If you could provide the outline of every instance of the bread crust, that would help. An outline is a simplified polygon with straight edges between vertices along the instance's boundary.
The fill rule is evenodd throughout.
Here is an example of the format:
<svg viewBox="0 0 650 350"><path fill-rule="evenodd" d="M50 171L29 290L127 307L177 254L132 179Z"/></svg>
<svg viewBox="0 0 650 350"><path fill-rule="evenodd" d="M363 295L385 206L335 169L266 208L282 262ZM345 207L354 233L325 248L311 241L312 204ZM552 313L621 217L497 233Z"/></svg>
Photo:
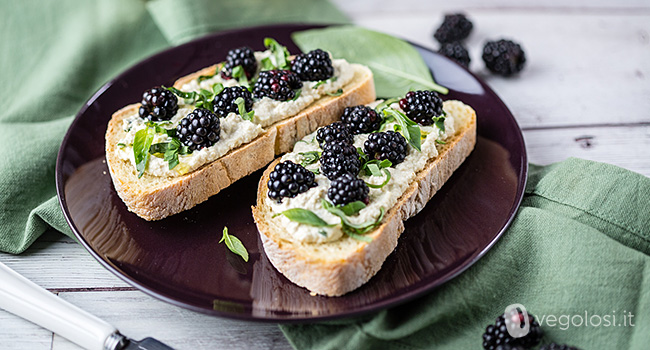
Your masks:
<svg viewBox="0 0 650 350"><path fill-rule="evenodd" d="M257 205L253 207L253 216L257 225L266 255L274 266L291 281L317 294L329 296L340 296L361 286L378 272L386 258L396 247L399 236L404 230L404 221L420 212L428 202L472 151L476 142L476 113L470 108L472 114L469 123L463 129L444 145L439 145L439 156L428 161L424 169L417 174L415 179L398 200L395 206L387 211L382 224L366 236L372 238L372 242L361 242L345 236L335 242L319 243L303 243L290 240L290 234L273 225L271 208L266 203L269 174L280 160L273 162L265 171L258 186Z"/></svg>
<svg viewBox="0 0 650 350"><path fill-rule="evenodd" d="M133 104L125 107L114 113L108 124L106 135L106 160L117 193L130 211L147 220L158 220L194 207L226 188L239 179L263 167L273 160L276 155L289 151L298 140L313 132L319 127L331 123L341 115L345 107L369 103L376 98L373 78L370 70L364 66L353 64L355 75L351 82L343 87L343 95L336 97L326 96L313 103L296 115L265 128L264 132L252 141L228 152L220 158L184 175L175 177L156 177L145 174L140 179L130 162L120 159L116 154L117 143L123 137L122 120L138 111L139 104ZM173 85L178 88L201 75L209 75L215 72L216 64L181 78Z"/></svg>

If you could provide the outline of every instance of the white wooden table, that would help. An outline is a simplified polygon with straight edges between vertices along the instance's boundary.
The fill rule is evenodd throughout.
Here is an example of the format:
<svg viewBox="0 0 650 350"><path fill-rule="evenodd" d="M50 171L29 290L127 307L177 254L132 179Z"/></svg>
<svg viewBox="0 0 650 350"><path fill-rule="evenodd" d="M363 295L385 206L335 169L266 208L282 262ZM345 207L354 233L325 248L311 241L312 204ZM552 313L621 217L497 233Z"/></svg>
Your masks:
<svg viewBox="0 0 650 350"><path fill-rule="evenodd" d="M607 0L549 0L542 5L513 0L470 1L362 0L334 0L336 4L358 25L390 33L433 49L439 48L431 34L440 23L444 13L461 10L468 14L474 24L474 31L467 42L472 59L470 68L484 78L511 109L524 133L530 163L547 164L573 156L610 163L650 176L650 0ZM125 334L136 339L152 336L178 349L287 349L291 348L276 325L236 321L211 317L178 308L152 298L126 284L106 270L71 239L51 231L37 241L28 251L19 256L0 253L0 261L59 296L113 324ZM0 349L79 349L75 345L62 338L0 309ZM480 54L484 41L501 37L512 38L523 45L528 59L527 66L519 76L508 79L489 75L483 66ZM142 313L147 315L146 322L139 318Z"/></svg>

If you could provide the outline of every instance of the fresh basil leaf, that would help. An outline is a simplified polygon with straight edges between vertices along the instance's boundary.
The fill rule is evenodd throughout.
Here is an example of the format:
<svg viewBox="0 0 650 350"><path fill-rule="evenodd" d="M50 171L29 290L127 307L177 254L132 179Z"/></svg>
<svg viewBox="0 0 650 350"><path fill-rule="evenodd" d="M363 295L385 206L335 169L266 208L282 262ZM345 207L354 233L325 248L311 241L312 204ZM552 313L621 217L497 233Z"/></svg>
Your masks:
<svg viewBox="0 0 650 350"><path fill-rule="evenodd" d="M405 115L399 111L395 109L391 108L385 108L383 111L383 115L392 117L400 126L400 131L405 138L416 150L421 151L421 131L417 123L416 123L410 119Z"/></svg>
<svg viewBox="0 0 650 350"><path fill-rule="evenodd" d="M342 95L343 93L343 89L339 88L338 90L332 93L328 92L326 94L330 96L336 97Z"/></svg>
<svg viewBox="0 0 650 350"><path fill-rule="evenodd" d="M134 154L134 159L136 163L136 169L138 173L138 178L142 177L146 168L149 158L149 150L153 141L155 133L155 128L147 127L137 131L134 138L133 148Z"/></svg>
<svg viewBox="0 0 650 350"><path fill-rule="evenodd" d="M299 155L303 156L303 160L301 162L301 166L305 167L307 166L315 163L320 159L321 153L317 151L310 151L308 152L300 152Z"/></svg>
<svg viewBox="0 0 650 350"><path fill-rule="evenodd" d="M278 43L275 39L271 38L265 38L264 43L265 47L271 51L273 59L271 61L275 61L273 63L274 67L281 70L290 68L290 66L287 59L289 55L289 53L285 46Z"/></svg>
<svg viewBox="0 0 650 350"><path fill-rule="evenodd" d="M237 106L239 115L245 120L252 121L252 120L254 116L254 111L252 110L249 112L246 111L245 106L245 101L242 97L238 97L234 102Z"/></svg>
<svg viewBox="0 0 650 350"><path fill-rule="evenodd" d="M437 139L434 141L438 144L442 144L442 145L446 144L446 142L438 139Z"/></svg>
<svg viewBox="0 0 650 350"><path fill-rule="evenodd" d="M318 227L327 227L336 226L328 223L321 218L316 214L309 210L300 208L294 208L283 211L278 215L283 215L289 219L289 220L308 225Z"/></svg>
<svg viewBox="0 0 650 350"><path fill-rule="evenodd" d="M366 207L366 204L360 201L355 201L340 207L341 211L343 211L344 214L348 216L356 215L359 211Z"/></svg>
<svg viewBox="0 0 650 350"><path fill-rule="evenodd" d="M166 87L162 87L173 93L177 96L185 99L190 100L193 102L197 99L198 95L199 94L193 91L191 92L185 92L175 88L176 87Z"/></svg>
<svg viewBox="0 0 650 350"><path fill-rule="evenodd" d="M390 180L391 179L391 175L389 171L387 169L383 169L386 176L386 178L382 184L378 185L373 184L365 182L368 187L375 188L381 188L385 186ZM381 176L381 173L380 174Z"/></svg>
<svg viewBox="0 0 650 350"><path fill-rule="evenodd" d="M224 89L224 85L221 83L217 83L212 86L213 97L217 95L223 91Z"/></svg>
<svg viewBox="0 0 650 350"><path fill-rule="evenodd" d="M224 227L223 231L223 235L219 243L225 242L228 249L232 252L242 257L245 262L248 262L249 256L247 251L245 247L241 241L236 237L228 233L228 228Z"/></svg>
<svg viewBox="0 0 650 350"><path fill-rule="evenodd" d="M333 57L344 58L351 62L364 64L373 71L377 97L401 96L411 90L433 90L446 94L448 90L434 82L428 67L416 49L409 43L389 35L354 26L337 26L320 29L316 29L292 33L292 38L302 51L306 52L318 48L329 51Z"/></svg>
<svg viewBox="0 0 650 350"><path fill-rule="evenodd" d="M387 159L379 161L379 160L374 159L372 160L367 160L362 163L361 169L365 171L366 175L382 176L380 169L386 168L392 166L392 162Z"/></svg>
<svg viewBox="0 0 650 350"><path fill-rule="evenodd" d="M344 211L339 207L335 206L324 199L321 199L321 203L324 208L329 212L337 216L341 219L341 223L344 228L347 227L358 231L362 231L373 225L376 225L377 221L371 221L360 224L354 224L349 221Z"/></svg>
<svg viewBox="0 0 650 350"><path fill-rule="evenodd" d="M317 168L313 168L315 169L307 169L316 175L320 174L320 170Z"/></svg>
<svg viewBox="0 0 650 350"><path fill-rule="evenodd" d="M169 143L159 143L155 144L152 144L149 149L149 153L152 154L164 154L168 149Z"/></svg>

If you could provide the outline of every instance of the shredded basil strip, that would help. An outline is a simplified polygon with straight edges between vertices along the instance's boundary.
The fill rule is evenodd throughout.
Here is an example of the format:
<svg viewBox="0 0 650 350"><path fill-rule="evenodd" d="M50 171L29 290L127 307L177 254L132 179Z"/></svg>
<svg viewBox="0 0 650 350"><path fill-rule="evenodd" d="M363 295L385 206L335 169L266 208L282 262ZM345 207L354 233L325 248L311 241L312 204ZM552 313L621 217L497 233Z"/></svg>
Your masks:
<svg viewBox="0 0 650 350"><path fill-rule="evenodd" d="M218 70L217 71L216 69L214 74L204 75L199 76L197 79L198 82L201 82L208 79L212 78L217 74Z"/></svg>
<svg viewBox="0 0 650 350"><path fill-rule="evenodd" d="M311 151L307 152L300 152L299 155L303 156L303 160L301 162L301 166L305 167L312 164L316 163L320 158L321 154L321 152L315 151Z"/></svg>
<svg viewBox="0 0 650 350"><path fill-rule="evenodd" d="M232 69L232 77L236 79L240 84L241 85L247 88L249 87L249 83L248 78L245 71L241 65L239 65Z"/></svg>
<svg viewBox="0 0 650 350"><path fill-rule="evenodd" d="M321 198L321 203L324 208L329 212L339 217L340 218L343 231L351 237L357 239L356 235L364 234L370 231L380 223L383 218L384 214L384 209L380 207L380 214L376 220L372 221L365 222L361 224L354 224L350 222L347 218L347 216L341 207L335 206L326 200ZM368 240L363 239L364 241Z"/></svg>
<svg viewBox="0 0 650 350"><path fill-rule="evenodd" d="M421 151L421 131L417 123L408 118L407 116L397 110L389 107L383 110L383 114L388 117L392 117L396 121L400 127L400 131L405 138L416 150Z"/></svg>
<svg viewBox="0 0 650 350"><path fill-rule="evenodd" d="M302 90L300 89L296 89L295 91L294 89L295 95L291 100L292 101L294 101L298 99L301 94Z"/></svg>
<svg viewBox="0 0 650 350"><path fill-rule="evenodd" d="M198 108L204 108L213 111L213 101L214 97L220 93L224 88L223 84L217 83L212 86L212 91L204 89L200 89L199 92L194 91L190 92L185 92L177 89L173 87L163 87L177 96L188 100Z"/></svg>
<svg viewBox="0 0 650 350"><path fill-rule="evenodd" d="M354 201L340 207L341 211L347 215L348 216L356 215L359 211L366 207L366 204L360 201Z"/></svg>
<svg viewBox="0 0 650 350"><path fill-rule="evenodd" d="M274 64L274 68L285 70L290 68L290 66L287 59L289 55L289 53L286 47L278 43L275 39L266 37L264 40L264 46L272 52L272 56L275 60Z"/></svg>
<svg viewBox="0 0 650 350"><path fill-rule="evenodd" d="M223 235L219 243L225 242L228 249L232 252L242 257L245 262L248 262L249 256L247 250L241 241L236 237L228 233L228 228L224 227L223 231Z"/></svg>
<svg viewBox="0 0 650 350"><path fill-rule="evenodd" d="M399 98L392 98L383 101L375 107L375 109L377 112L381 112L385 109L389 107L394 103L399 101L401 99Z"/></svg>
<svg viewBox="0 0 650 350"><path fill-rule="evenodd" d="M329 224L321 218L316 214L309 210L300 208L291 208L273 216L283 215L289 219L289 220L308 225L318 227L331 227L336 225Z"/></svg>
<svg viewBox="0 0 650 350"><path fill-rule="evenodd" d="M332 93L328 92L326 94L330 96L336 97L342 95L343 93L343 89L339 88L337 91Z"/></svg>
<svg viewBox="0 0 650 350"><path fill-rule="evenodd" d="M245 120L252 121L252 120L254 116L254 111L252 110L249 112L246 111L244 99L242 97L238 97L234 102L237 106L239 115Z"/></svg>
<svg viewBox="0 0 650 350"><path fill-rule="evenodd" d="M316 89L320 86L328 82L334 82L339 78L335 76L330 78L318 81L312 88L312 89Z"/></svg>
<svg viewBox="0 0 650 350"><path fill-rule="evenodd" d="M388 169L383 169L386 176L386 178L382 184L378 185L373 184L365 182L368 187L375 188L381 188L385 186L390 180L391 179L391 175ZM380 171L380 175L381 177L381 173Z"/></svg>
<svg viewBox="0 0 650 350"><path fill-rule="evenodd" d="M380 170L384 168L392 167L392 162L387 159L379 161L374 159L368 161L366 157L366 161L362 163L361 169L365 171L366 175L382 176L383 175Z"/></svg>
<svg viewBox="0 0 650 350"><path fill-rule="evenodd" d="M434 141L438 144L442 144L442 145L446 144L446 142L438 139L437 139Z"/></svg>
<svg viewBox="0 0 650 350"><path fill-rule="evenodd" d="M149 149L149 154L163 154L163 159L168 162L168 167L170 171L180 163L178 155L185 155L191 153L188 147L183 145L178 139L174 138L169 142L153 144Z"/></svg>

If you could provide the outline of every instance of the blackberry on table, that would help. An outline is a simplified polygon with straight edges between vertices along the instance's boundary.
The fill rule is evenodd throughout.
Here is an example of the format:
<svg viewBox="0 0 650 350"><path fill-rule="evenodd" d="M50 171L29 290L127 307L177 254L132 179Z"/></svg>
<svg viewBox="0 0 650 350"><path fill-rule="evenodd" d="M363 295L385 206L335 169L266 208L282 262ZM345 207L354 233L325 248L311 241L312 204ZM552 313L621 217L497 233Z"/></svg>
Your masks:
<svg viewBox="0 0 650 350"><path fill-rule="evenodd" d="M301 193L305 192L311 188L317 186L314 173L308 170L304 167L290 161L284 161L276 165L274 169L269 175L269 181L267 182L268 192L268 196L281 204L282 198L292 198Z"/></svg>
<svg viewBox="0 0 650 350"><path fill-rule="evenodd" d="M379 130L382 120L381 116L373 109L367 106L359 105L360 106L346 107L341 117L341 120L353 134L370 133L374 131Z"/></svg>
<svg viewBox="0 0 650 350"><path fill-rule="evenodd" d="M519 327L524 324L524 314L515 309L509 313L501 315L497 318L495 323L486 327L486 331L483 335L483 348L486 350L496 350L500 346L504 346L508 345L512 347L519 347L527 349L539 344L543 335L543 332L539 324L531 314L528 315L530 327L528 334L520 338L514 338L507 332L507 324L514 323Z"/></svg>
<svg viewBox="0 0 650 350"><path fill-rule="evenodd" d="M242 86L236 86L232 87L225 87L220 93L214 97L213 104L215 112L221 117L226 117L230 112L238 113L238 107L235 103L235 101L238 97L242 97L244 100L246 112L252 110L253 102L252 95L248 89Z"/></svg>
<svg viewBox="0 0 650 350"><path fill-rule="evenodd" d="M329 54L321 49L317 49L306 53L302 53L296 56L294 60L292 61L291 70L299 76L301 80L308 81L316 81L328 79L334 75L334 69Z"/></svg>
<svg viewBox="0 0 650 350"><path fill-rule="evenodd" d="M361 201L367 204L369 200L368 193L369 195L369 189L366 183L361 179L359 179L350 174L345 174L340 177L332 181L327 193L328 197L333 204L338 205L344 205L356 201Z"/></svg>
<svg viewBox="0 0 650 350"><path fill-rule="evenodd" d="M227 79L232 79L232 71L236 66L241 66L249 80L255 73L257 69L257 62L254 55L254 51L249 47L242 47L230 50L229 50L223 67L221 73L222 78Z"/></svg>
<svg viewBox="0 0 650 350"><path fill-rule="evenodd" d="M178 98L171 92L161 87L154 87L144 92L142 97L141 106L139 109L139 117L152 121L157 121L170 120L175 115L178 110Z"/></svg>
<svg viewBox="0 0 650 350"><path fill-rule="evenodd" d="M449 43L443 43L440 48L438 52L467 68L469 65L471 60L467 49L460 42L456 41Z"/></svg>
<svg viewBox="0 0 650 350"><path fill-rule="evenodd" d="M407 141L400 133L393 131L385 131L387 132L372 133L364 143L364 151L370 158L380 160L388 159L395 165L402 162L405 158L407 154Z"/></svg>
<svg viewBox="0 0 650 350"><path fill-rule="evenodd" d="M400 108L404 111L409 118L419 124L424 126L433 124L434 122L433 118L442 115L443 111L443 102L436 92L424 90L418 91L411 91L406 94L404 98L399 101Z"/></svg>
<svg viewBox="0 0 650 350"><path fill-rule="evenodd" d="M509 76L518 73L524 68L526 60L525 53L520 45L510 40L501 39L497 41L488 41L483 48L482 58L487 68L493 73L505 76Z"/></svg>
<svg viewBox="0 0 650 350"><path fill-rule="evenodd" d="M540 350L580 350L579 348L571 346L564 344L551 343L541 347Z"/></svg>
<svg viewBox="0 0 650 350"><path fill-rule="evenodd" d="M179 122L176 131L177 136L183 144L193 151L214 145L220 138L220 120L214 113L206 109L198 108L191 112Z"/></svg>
<svg viewBox="0 0 650 350"><path fill-rule="evenodd" d="M260 72L257 82L255 84L253 91L253 95L258 98L268 97L275 100L286 101L293 99L295 96L295 89L300 89L303 85L298 76L290 70L270 70Z"/></svg>
<svg viewBox="0 0 650 350"><path fill-rule="evenodd" d="M473 29L473 25L464 14L449 14L444 17L443 22L434 34L434 38L440 43L444 43L463 40L467 38Z"/></svg>
<svg viewBox="0 0 650 350"><path fill-rule="evenodd" d="M320 167L321 171L328 179L333 180L345 174L349 174L357 176L360 170L361 164L357 150L353 145L342 142L332 142L324 145L324 148L320 158Z"/></svg>
<svg viewBox="0 0 650 350"><path fill-rule="evenodd" d="M325 144L333 142L343 142L349 144L353 144L353 135L344 123L338 121L325 126L318 129L316 134L316 138L321 148L324 148Z"/></svg>

